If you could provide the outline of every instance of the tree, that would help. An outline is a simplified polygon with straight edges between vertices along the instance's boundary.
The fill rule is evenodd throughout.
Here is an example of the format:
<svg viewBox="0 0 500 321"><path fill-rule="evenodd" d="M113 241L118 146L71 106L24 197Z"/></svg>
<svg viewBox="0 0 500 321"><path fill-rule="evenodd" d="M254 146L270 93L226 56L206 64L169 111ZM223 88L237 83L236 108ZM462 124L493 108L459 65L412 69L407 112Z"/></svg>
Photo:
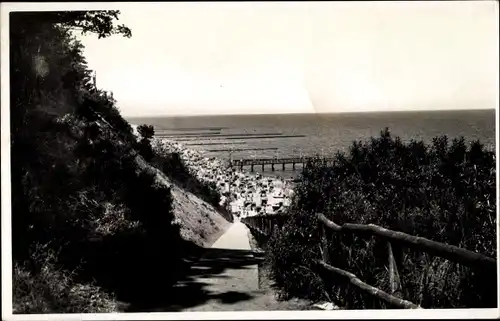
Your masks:
<svg viewBox="0 0 500 321"><path fill-rule="evenodd" d="M139 151L145 160L149 162L153 159L154 153L153 149L151 145L151 139L153 138L154 134L154 127L150 125L143 124L143 125L138 126L137 130L141 136L141 139L139 143Z"/></svg>
<svg viewBox="0 0 500 321"><path fill-rule="evenodd" d="M152 139L155 133L154 131L154 127L152 125L148 125L145 124L138 126L137 130L143 139L148 139L148 140Z"/></svg>
<svg viewBox="0 0 500 321"><path fill-rule="evenodd" d="M29 34L35 30L50 26L58 25L58 26L75 30L79 30L83 34L92 33L96 34L99 38L105 38L114 35L122 35L129 38L132 36L131 30L124 25L114 25L115 20L119 20L120 11L116 10L99 10L95 11L75 11L33 12L11 13L10 19L12 24L17 25L21 25L25 28L17 30L25 34Z"/></svg>
<svg viewBox="0 0 500 321"><path fill-rule="evenodd" d="M12 226L13 260L29 270L24 282L14 288L18 305L20 300L33 307L34 300L46 301L50 298L61 298L61 287L48 287L43 271L47 263L34 250L41 244L44 252L55 251L54 260L58 270L72 271L68 278L80 282L97 282L101 288L124 295L134 293L144 300L145 287L157 286L162 289L174 278L177 267L181 264L179 247L182 243L178 227L173 222L171 193L167 185L156 184L156 172L136 158L138 146L130 126L120 114L113 99L95 87L82 52L83 46L72 34L73 30L93 33L102 38L115 34L130 37L131 31L124 26L114 27L113 22L118 19L118 11L92 11L88 12L25 12L11 14L11 53L11 114ZM85 286L82 296L65 300L55 308L85 309L94 303L94 297ZM145 126L143 142L148 144L154 133L153 128ZM40 289L45 295L32 294ZM56 280L59 275L55 275L49 280Z"/></svg>
<svg viewBox="0 0 500 321"><path fill-rule="evenodd" d="M77 184L71 177L77 173L76 168L83 163L72 151L78 138L78 131L88 126L61 122L62 118L68 115L78 116L92 102L99 101L100 94L92 87L91 75L82 52L83 45L72 36L71 30L79 30L83 33L95 33L101 39L117 33L129 38L132 32L124 25L114 27L114 21L118 19L119 11L80 11L64 12L14 12L10 14L10 74L11 102L10 106L11 126L11 157L13 232L13 255L25 251L30 241L26 233L44 230L39 226L38 230L30 227L39 221L54 217L57 212L64 212L58 199L67 199ZM95 105L104 116L115 114L115 123L119 123L119 112L113 112L113 106L102 101ZM58 189L55 180L65 180L68 184L65 189Z"/></svg>

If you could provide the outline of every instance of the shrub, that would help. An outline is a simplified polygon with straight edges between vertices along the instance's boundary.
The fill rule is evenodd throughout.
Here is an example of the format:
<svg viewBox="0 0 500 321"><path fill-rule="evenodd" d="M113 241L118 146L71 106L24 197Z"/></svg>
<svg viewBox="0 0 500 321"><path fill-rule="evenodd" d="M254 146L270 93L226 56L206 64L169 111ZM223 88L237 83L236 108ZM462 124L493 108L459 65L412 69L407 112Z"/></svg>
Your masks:
<svg viewBox="0 0 500 321"><path fill-rule="evenodd" d="M117 303L113 296L93 284L85 284L75 283L71 274L61 269L56 267L56 260L55 253L50 251L46 253L37 252L34 256L43 264L40 271L34 273L26 266L15 263L13 271L13 286L15 290L13 293L13 312L22 314L35 313L39 314L52 313L106 313L117 312ZM38 247L39 250L45 250L44 247Z"/></svg>
<svg viewBox="0 0 500 321"><path fill-rule="evenodd" d="M372 138L365 142L354 142L348 153L337 153L333 164L328 164L319 159L312 160L304 169L296 189L288 220L283 231L273 236L268 243L268 257L277 286L285 295L314 298L333 299L347 308L386 308L386 304L373 298L335 276L323 275L309 265L312 258L320 259L319 242L319 228L314 213L321 212L338 224L348 223L373 224L457 246L492 257L496 257L495 155L476 141L466 145L464 138L454 139L450 145L446 136L436 137L429 146L420 141L402 142L398 137L392 138L387 128L379 138ZM427 308L460 307L475 308L496 306L496 276L487 275L445 260L432 257L393 245L405 298ZM388 291L386 247L383 240L348 234L332 233L329 237L329 254L332 265L353 273L369 284ZM317 276L321 274L325 282L320 283Z"/></svg>

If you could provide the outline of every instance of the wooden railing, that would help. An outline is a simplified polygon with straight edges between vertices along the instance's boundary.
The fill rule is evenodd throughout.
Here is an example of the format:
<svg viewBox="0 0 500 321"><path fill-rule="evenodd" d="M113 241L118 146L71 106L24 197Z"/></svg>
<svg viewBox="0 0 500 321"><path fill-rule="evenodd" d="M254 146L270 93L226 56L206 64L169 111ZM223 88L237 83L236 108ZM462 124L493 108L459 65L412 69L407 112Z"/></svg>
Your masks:
<svg viewBox="0 0 500 321"><path fill-rule="evenodd" d="M409 248L424 252L473 268L481 269L481 273L487 273L496 276L497 268L496 260L490 257L455 246L437 242L421 237L414 236L401 232L394 231L372 224L365 225L348 223L339 225L326 218L323 214L319 213L317 217L321 226L322 234L320 247L322 259L313 261L315 266L348 279L351 284L364 291L396 307L407 309L420 309L419 305L403 299L400 279L392 248L393 244L397 244ZM351 233L369 236L376 236L383 239L387 242L387 248L389 271L390 294L364 282L352 273L333 266L329 264L327 230L335 232ZM285 215L275 216L257 216L246 218L242 220L249 228L265 236L269 237L275 229L281 229L286 219Z"/></svg>
<svg viewBox="0 0 500 321"><path fill-rule="evenodd" d="M276 214L274 215L261 215L244 218L240 220L246 225L253 231L263 236L269 237L273 232L276 229L280 230L289 216L282 214Z"/></svg>

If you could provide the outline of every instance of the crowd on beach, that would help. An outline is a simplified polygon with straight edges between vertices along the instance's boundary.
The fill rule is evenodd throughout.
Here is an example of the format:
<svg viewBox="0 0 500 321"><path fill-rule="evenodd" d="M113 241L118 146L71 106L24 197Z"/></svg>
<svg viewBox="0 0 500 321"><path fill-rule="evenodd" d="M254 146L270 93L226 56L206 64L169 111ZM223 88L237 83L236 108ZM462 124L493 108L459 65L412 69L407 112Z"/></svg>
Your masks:
<svg viewBox="0 0 500 321"><path fill-rule="evenodd" d="M234 216L241 218L258 215L271 215L281 213L286 207L290 205L290 201L293 194L292 183L280 177L267 177L257 173L256 174L240 171L231 166L230 161L220 159L213 157L206 157L204 152L187 148L181 143L170 140L155 138L155 144L161 144L165 151L178 153L181 158L192 175L196 176L200 181L205 182L214 183L218 192L221 196L220 206L227 206Z"/></svg>
<svg viewBox="0 0 500 321"><path fill-rule="evenodd" d="M259 215L270 215L282 213L290 204L293 193L293 186L291 181L280 177L267 177L257 173L251 173L238 170L230 165L230 161L212 157L206 157L204 152L187 148L182 144L175 141L162 138L154 138L153 145L161 145L163 150L173 153L178 153L181 158L192 175L196 176L202 182L214 183L218 192L221 196L220 205L228 208L234 216L241 218ZM136 125L133 125L134 132L137 134Z"/></svg>

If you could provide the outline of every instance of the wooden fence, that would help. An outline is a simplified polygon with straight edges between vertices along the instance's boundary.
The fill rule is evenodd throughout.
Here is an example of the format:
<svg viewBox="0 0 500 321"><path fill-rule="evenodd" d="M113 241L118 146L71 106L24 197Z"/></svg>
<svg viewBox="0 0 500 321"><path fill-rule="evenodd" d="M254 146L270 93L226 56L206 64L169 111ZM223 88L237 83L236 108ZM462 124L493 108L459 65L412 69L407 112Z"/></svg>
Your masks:
<svg viewBox="0 0 500 321"><path fill-rule="evenodd" d="M420 309L419 305L403 299L400 279L391 244L396 244L431 254L473 268L481 269L482 273L488 273L495 276L496 281L497 266L496 260L487 256L455 246L437 242L421 237L414 236L401 232L394 231L372 224L365 225L348 223L339 225L328 219L322 214L318 212L317 217L321 225L322 235L322 243L320 247L322 256L322 260L317 260L313 263L320 268L348 279L351 284L364 291L398 308L411 309ZM354 274L330 265L327 248L328 244L326 233L327 229L334 232L351 233L382 238L386 241L388 258L390 293L369 285L361 280ZM287 217L283 215L277 216L271 215L267 216L257 216L241 219L252 230L268 238L276 229L282 229Z"/></svg>
<svg viewBox="0 0 500 321"><path fill-rule="evenodd" d="M258 234L262 236L267 237L271 236L275 229L281 229L287 219L287 215L281 214L276 214L274 215L260 215L256 216L248 217L241 219L242 222L249 227L249 229Z"/></svg>

